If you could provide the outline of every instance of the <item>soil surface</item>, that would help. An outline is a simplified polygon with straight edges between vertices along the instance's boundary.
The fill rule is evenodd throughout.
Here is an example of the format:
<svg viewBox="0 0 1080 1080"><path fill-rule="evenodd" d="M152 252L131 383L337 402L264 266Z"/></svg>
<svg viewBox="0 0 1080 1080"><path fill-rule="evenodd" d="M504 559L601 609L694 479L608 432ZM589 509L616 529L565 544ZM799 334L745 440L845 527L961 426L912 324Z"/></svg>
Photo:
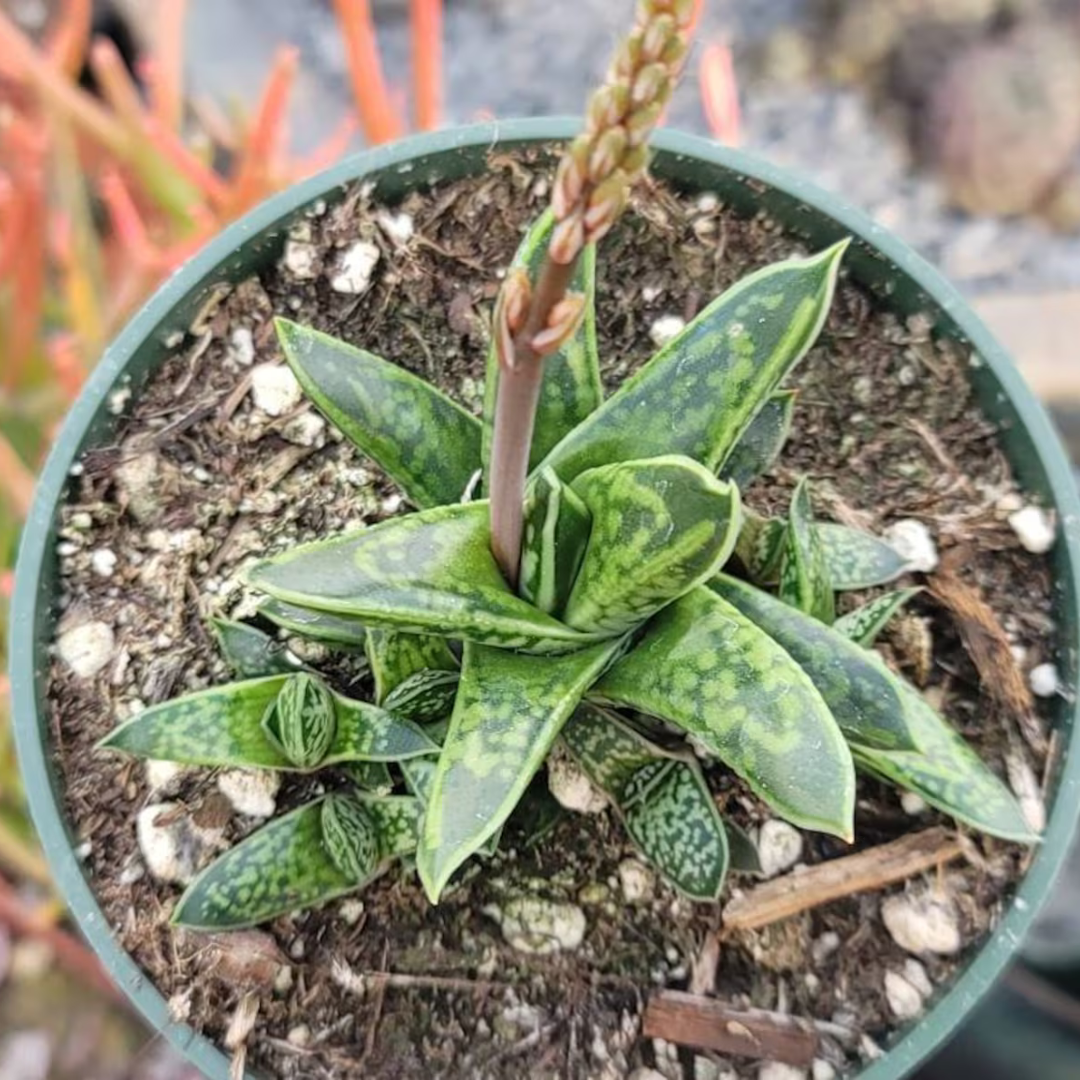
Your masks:
<svg viewBox="0 0 1080 1080"><path fill-rule="evenodd" d="M218 940L171 930L166 920L181 890L148 874L136 838L135 818L149 804L190 821L188 856L203 862L257 826L232 812L209 769L167 777L93 751L94 741L144 706L228 678L205 621L213 613L243 617L253 607L237 576L248 559L404 509L393 483L297 402L271 417L252 401L253 365L281 362L270 320L277 312L339 335L420 373L478 411L491 301L522 232L546 202L547 173L527 160L495 157L489 175L407 200L414 231L406 242L361 190L299 223L293 234L310 258L270 267L207 307L144 392L112 396L121 421L114 443L87 452L74 478L60 543L63 595L59 633L94 622L110 649L96 673L80 675L58 655L51 672L50 720L69 813L91 882L120 937L181 1018L238 1051L266 1075L282 1077L619 1077L644 1064L670 1077L757 1076L755 1062L699 1055L639 1036L641 1007L653 987L686 988L720 925L720 905L693 905L653 882L632 902L624 894L618 868L634 851L611 816L566 816L542 838L513 832L507 850L473 868L437 909L429 906L412 874L395 869L354 899L276 921L265 930ZM995 434L968 394L966 352L931 339L921 319L902 327L856 288L843 285L822 338L793 380L802 390L793 434L778 468L747 491L747 502L761 511L784 505L800 473L814 477L818 515L875 530L908 516L924 520L965 583L979 590L1026 669L1053 657L1050 581L1045 559L1024 552L1005 518L1021 504ZM890 1011L884 981L911 961L881 923L880 904L889 893L933 894L960 926L961 951L919 957L933 987L945 986L975 953L1001 915L1024 865L1025 849L974 835L966 839L967 858L905 885L828 904L771 927L722 939L715 975L695 987L732 1004L787 1012L819 1022L819 1057L842 1072L878 1055L902 1023ZM798 249L770 221L735 219L712 199L682 199L659 187L642 194L600 251L598 327L606 383L613 387L653 352L649 328L663 314L690 317L715 294L750 271ZM926 593L882 643L887 659L916 680L1001 775L1033 777L1035 803L1045 762L1029 751L972 664L954 619ZM512 897L536 894L580 907L588 927L580 948L547 956L527 955L509 946L491 915ZM944 821L873 781L860 779L856 850ZM371 289L360 297L329 287L342 250L362 238L381 249ZM771 816L737 779L716 768L710 778L724 812L750 829ZM362 662L338 655L328 667L358 697L369 691ZM801 861L812 864L852 851L833 838L807 833ZM289 779L276 797L279 812L312 796L313 780ZM328 660L322 650L296 646L313 663ZM344 782L329 771L319 784Z"/></svg>

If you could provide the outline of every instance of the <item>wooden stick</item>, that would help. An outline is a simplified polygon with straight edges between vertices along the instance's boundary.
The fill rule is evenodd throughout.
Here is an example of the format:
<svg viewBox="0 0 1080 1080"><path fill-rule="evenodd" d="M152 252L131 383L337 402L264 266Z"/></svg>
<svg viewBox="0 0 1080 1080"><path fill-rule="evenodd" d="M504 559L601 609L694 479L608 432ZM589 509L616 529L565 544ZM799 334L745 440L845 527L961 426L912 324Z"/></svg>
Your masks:
<svg viewBox="0 0 1080 1080"><path fill-rule="evenodd" d="M862 892L878 890L955 859L962 854L962 847L955 835L944 827L934 827L858 853L792 872L756 887L732 899L723 910L723 923L726 930L746 930L760 928L837 899Z"/></svg>
<svg viewBox="0 0 1080 1080"><path fill-rule="evenodd" d="M811 1021L763 1010L737 1010L718 1000L672 990L663 990L650 999L643 1019L643 1035L647 1038L660 1038L673 1043L748 1057L804 1066L811 1064L817 1053L819 1037Z"/></svg>

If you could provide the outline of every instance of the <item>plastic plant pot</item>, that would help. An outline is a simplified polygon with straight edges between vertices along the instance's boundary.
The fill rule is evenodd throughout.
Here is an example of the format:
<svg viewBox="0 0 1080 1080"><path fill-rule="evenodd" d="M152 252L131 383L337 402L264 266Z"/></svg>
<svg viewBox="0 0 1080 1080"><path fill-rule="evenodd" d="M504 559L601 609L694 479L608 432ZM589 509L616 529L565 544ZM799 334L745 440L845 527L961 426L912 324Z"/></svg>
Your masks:
<svg viewBox="0 0 1080 1080"><path fill-rule="evenodd" d="M13 611L11 669L17 744L33 816L60 890L80 928L111 974L154 1028L171 1040L210 1080L227 1080L228 1060L212 1043L168 1017L165 1000L115 940L75 855L52 760L45 696L50 647L56 620L56 526L71 467L85 449L107 440L116 421L106 406L109 393L127 376L134 392L169 353L169 336L186 328L215 283L240 280L279 258L289 224L316 200L338 201L348 183L361 179L373 183L380 198L391 201L437 180L450 180L483 172L489 151L567 140L579 126L569 119L540 119L473 126L418 137L358 155L264 203L225 231L166 282L106 352L65 422L43 473L22 542ZM974 351L971 379L985 415L1000 425L1002 445L1024 490L1056 508L1061 532L1052 554L1060 651L1055 659L1068 686L1076 686L1080 636L1077 595L1080 578L1080 506L1069 465L1049 421L1009 359L954 288L894 237L832 196L764 162L698 138L666 131L656 138L653 173L687 193L714 192L740 216L764 212L815 249L849 235L855 239L845 261L848 275L901 318L920 312L932 317L938 334L961 340ZM1063 749L1051 788L1049 821L1044 838L1010 908L979 953L918 1023L904 1031L881 1058L860 1071L861 1080L895 1080L911 1071L944 1041L973 1009L1017 951L1064 858L1080 806L1080 750L1075 703L1058 698L1053 719Z"/></svg>

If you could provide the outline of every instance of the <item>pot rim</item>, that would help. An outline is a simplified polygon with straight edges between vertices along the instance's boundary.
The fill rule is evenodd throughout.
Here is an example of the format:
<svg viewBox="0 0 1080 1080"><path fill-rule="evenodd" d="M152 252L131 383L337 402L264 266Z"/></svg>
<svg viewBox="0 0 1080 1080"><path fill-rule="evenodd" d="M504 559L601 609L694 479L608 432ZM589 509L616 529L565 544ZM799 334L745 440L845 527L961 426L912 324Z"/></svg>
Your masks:
<svg viewBox="0 0 1080 1080"><path fill-rule="evenodd" d="M105 352L67 416L41 474L21 542L11 616L10 668L16 745L30 809L57 886L105 968L146 1019L210 1078L227 1080L228 1060L211 1040L170 1019L165 998L117 942L74 853L52 773L48 743L39 724L36 691L37 629L50 596L42 586L42 573L51 551L54 512L64 496L69 474L88 430L106 405L109 394L145 340L159 330L177 305L245 242L276 227L325 194L371 174L406 168L413 159L510 143L563 141L578 132L581 120L561 117L483 123L412 136L390 145L361 152L265 201L222 231L158 288ZM1064 601L1075 609L1080 570L1080 502L1063 448L1047 416L1005 353L956 289L919 256L860 211L811 184L745 152L729 149L697 136L664 129L651 143L674 166L695 158L791 196L880 253L897 274L908 278L950 318L991 370L1037 452L1060 520L1057 580L1070 586ZM1044 839L1008 910L985 945L919 1022L908 1028L881 1059L861 1069L858 1080L897 1080L921 1063L973 1009L1013 957L1056 876L1080 816L1080 705L1074 703L1067 732L1077 752L1066 754ZM1062 652L1080 654L1080 619L1074 618L1072 638L1063 642Z"/></svg>

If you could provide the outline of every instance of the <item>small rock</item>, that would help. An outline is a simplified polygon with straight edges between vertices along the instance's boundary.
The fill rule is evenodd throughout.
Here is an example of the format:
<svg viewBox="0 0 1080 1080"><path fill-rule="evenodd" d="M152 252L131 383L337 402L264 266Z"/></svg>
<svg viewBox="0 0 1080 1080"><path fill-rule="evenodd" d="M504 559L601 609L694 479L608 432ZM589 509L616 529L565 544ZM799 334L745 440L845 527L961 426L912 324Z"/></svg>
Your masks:
<svg viewBox="0 0 1080 1080"><path fill-rule="evenodd" d="M373 243L366 241L358 241L345 250L339 258L336 271L331 278L330 285L335 292L351 295L362 295L370 288L373 271L380 258L379 248Z"/></svg>
<svg viewBox="0 0 1080 1080"><path fill-rule="evenodd" d="M762 872L766 878L771 878L793 866L803 855L803 837L791 824L778 820L768 820L760 828L758 840L758 851Z"/></svg>
<svg viewBox="0 0 1080 1080"><path fill-rule="evenodd" d="M1029 552L1037 554L1047 553L1054 545L1056 536L1054 516L1038 506L1029 505L1009 515L1008 522L1017 536L1022 546Z"/></svg>
<svg viewBox="0 0 1080 1080"><path fill-rule="evenodd" d="M289 968L287 959L273 938L267 932L256 930L240 930L208 935L203 953L207 959L207 969L222 982L232 987L239 985L252 988L273 986L284 968Z"/></svg>
<svg viewBox="0 0 1080 1080"><path fill-rule="evenodd" d="M124 458L113 473L123 503L134 518L141 523L147 523L156 516L162 501L162 494L174 484L177 470L165 462L153 451L136 452L132 447L124 446Z"/></svg>
<svg viewBox="0 0 1080 1080"><path fill-rule="evenodd" d="M892 524L885 532L885 539L900 555L905 561L909 569L929 574L937 567L939 559L936 544L927 526L922 522L915 519L904 519Z"/></svg>
<svg viewBox="0 0 1080 1080"><path fill-rule="evenodd" d="M189 771L190 767L176 762L151 759L145 762L145 776L148 787L153 794L174 789L177 785L179 780Z"/></svg>
<svg viewBox="0 0 1080 1080"><path fill-rule="evenodd" d="M405 212L394 214L388 211L382 211L376 215L376 221L382 231L393 244L399 247L405 245L412 237L414 233L414 221L411 215Z"/></svg>
<svg viewBox="0 0 1080 1080"><path fill-rule="evenodd" d="M874 381L872 377L864 374L857 377L852 384L852 395L856 403L862 407L866 407L870 405L873 400L874 394Z"/></svg>
<svg viewBox="0 0 1080 1080"><path fill-rule="evenodd" d="M301 1048L307 1047L311 1043L312 1033L310 1027L305 1024L299 1024L290 1029L287 1035L287 1041L292 1045Z"/></svg>
<svg viewBox="0 0 1080 1080"><path fill-rule="evenodd" d="M118 558L115 552L106 548L93 550L91 557L91 568L94 573L103 578L111 577L115 570L118 562Z"/></svg>
<svg viewBox="0 0 1080 1080"><path fill-rule="evenodd" d="M316 248L312 243L290 239L286 242L283 259L283 264L286 271L294 278L300 280L310 280L318 274L318 253Z"/></svg>
<svg viewBox="0 0 1080 1080"><path fill-rule="evenodd" d="M924 814L928 809L928 805L924 799L916 793L906 791L901 794L900 799L901 806L904 812L910 816L918 816Z"/></svg>
<svg viewBox="0 0 1080 1080"><path fill-rule="evenodd" d="M505 940L518 951L534 955L548 955L564 951L571 952L579 948L584 938L586 923L585 915L578 905L535 897L523 897L510 900L503 906L491 905L484 912L499 923Z"/></svg>
<svg viewBox="0 0 1080 1080"><path fill-rule="evenodd" d="M649 329L649 335L654 344L659 348L671 341L685 329L686 323L682 317L672 314L658 317L651 325Z"/></svg>
<svg viewBox="0 0 1080 1080"><path fill-rule="evenodd" d="M608 886L600 882L592 882L582 887L579 891L577 896L579 903L588 906L595 906L607 902L611 896L611 891Z"/></svg>
<svg viewBox="0 0 1080 1080"><path fill-rule="evenodd" d="M280 968L274 982L274 989L275 993L282 996L288 993L292 988L294 980L293 971L292 967L286 964Z"/></svg>
<svg viewBox="0 0 1080 1080"><path fill-rule="evenodd" d="M138 814L136 825L139 847L148 870L153 877L161 882L187 884L194 877L204 846L182 804L165 802L148 805Z"/></svg>
<svg viewBox="0 0 1080 1080"><path fill-rule="evenodd" d="M254 340L252 331L246 327L236 327L230 336L229 358L240 366L247 367L253 363L255 356Z"/></svg>
<svg viewBox="0 0 1080 1080"><path fill-rule="evenodd" d="M933 993L934 987L923 964L913 958L908 958L905 962L903 972L904 978L920 992L924 998L928 998Z"/></svg>
<svg viewBox="0 0 1080 1080"><path fill-rule="evenodd" d="M759 1067L758 1080L806 1080L807 1074L805 1069L784 1063L778 1062L765 1062Z"/></svg>
<svg viewBox="0 0 1080 1080"><path fill-rule="evenodd" d="M57 651L62 661L80 678L91 678L104 668L114 655L115 640L112 628L104 622L88 622L62 632L57 641Z"/></svg>
<svg viewBox="0 0 1080 1080"><path fill-rule="evenodd" d="M706 1057L700 1056L695 1056L693 1064L693 1080L722 1080L723 1074L720 1065Z"/></svg>
<svg viewBox="0 0 1080 1080"><path fill-rule="evenodd" d="M365 911L365 906L362 900L355 898L351 898L343 901L339 907L339 914L342 919L347 925L354 926L358 924L363 916Z"/></svg>
<svg viewBox="0 0 1080 1080"><path fill-rule="evenodd" d="M628 1075L627 1080L666 1080L664 1074L652 1068L643 1066L637 1068Z"/></svg>
<svg viewBox="0 0 1080 1080"><path fill-rule="evenodd" d="M812 944L812 955L815 965L820 965L840 948L841 941L839 935L833 931L825 931Z"/></svg>
<svg viewBox="0 0 1080 1080"><path fill-rule="evenodd" d="M326 436L326 420L320 415L312 411L308 411L299 414L288 421L281 429L281 435L285 440L297 445L307 447L319 447L324 445Z"/></svg>
<svg viewBox="0 0 1080 1080"><path fill-rule="evenodd" d="M568 753L559 746L549 756L547 764L548 786L553 797L566 809L586 814L597 814L602 812L610 805L606 794L594 784Z"/></svg>
<svg viewBox="0 0 1080 1080"><path fill-rule="evenodd" d="M903 1021L915 1019L923 1011L924 999L922 993L900 973L890 970L885 973L884 986L887 1002L892 1013L896 1018Z"/></svg>
<svg viewBox="0 0 1080 1080"><path fill-rule="evenodd" d="M951 902L925 894L918 896L901 894L888 897L881 906L882 919L889 933L900 947L916 955L929 953L941 955L952 955L960 950L962 943L956 912Z"/></svg>
<svg viewBox="0 0 1080 1080"><path fill-rule="evenodd" d="M302 389L292 370L283 365L271 363L262 363L253 368L251 375L251 393L254 404L269 416L278 417L294 409L302 400Z"/></svg>
<svg viewBox="0 0 1080 1080"><path fill-rule="evenodd" d="M222 795L229 801L236 813L253 818L270 818L276 810L276 797L281 785L281 773L260 769L230 769L218 775L217 786Z"/></svg>
<svg viewBox="0 0 1080 1080"><path fill-rule="evenodd" d="M1029 685L1033 693L1040 697L1046 698L1055 696L1061 691L1061 685L1057 668L1053 663L1043 663L1033 668L1029 674Z"/></svg>
<svg viewBox="0 0 1080 1080"><path fill-rule="evenodd" d="M831 1063L821 1058L818 1058L813 1061L811 1071L812 1080L836 1080L837 1072Z"/></svg>
<svg viewBox="0 0 1080 1080"><path fill-rule="evenodd" d="M655 889L655 876L646 866L636 859L630 858L622 860L618 867L618 874L623 895L627 903L633 904L642 903L652 899Z"/></svg>

